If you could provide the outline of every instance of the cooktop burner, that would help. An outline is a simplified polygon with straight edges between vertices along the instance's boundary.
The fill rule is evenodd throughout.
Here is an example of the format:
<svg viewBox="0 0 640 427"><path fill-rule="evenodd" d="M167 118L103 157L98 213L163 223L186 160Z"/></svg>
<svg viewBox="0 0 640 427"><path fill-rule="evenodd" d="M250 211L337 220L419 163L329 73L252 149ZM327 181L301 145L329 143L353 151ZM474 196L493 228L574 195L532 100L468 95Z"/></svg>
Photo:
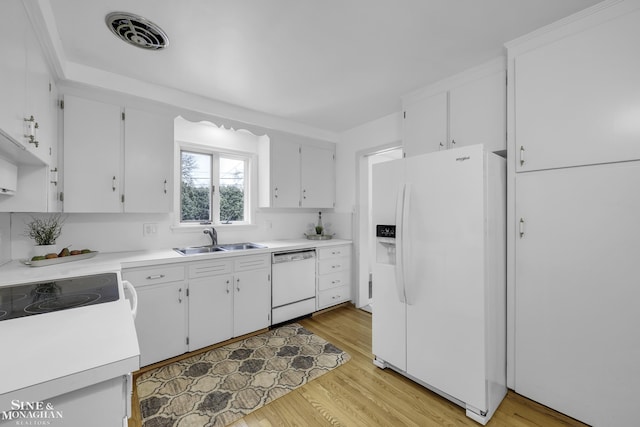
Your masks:
<svg viewBox="0 0 640 427"><path fill-rule="evenodd" d="M96 275L67 278L53 281L32 283L6 287L0 287L0 321L27 316L52 312L119 300L118 278L116 273L104 273Z"/></svg>
<svg viewBox="0 0 640 427"><path fill-rule="evenodd" d="M61 310L86 305L90 305L98 300L101 296L98 294L78 294L74 295L58 296L34 302L23 309L27 313L35 314Z"/></svg>

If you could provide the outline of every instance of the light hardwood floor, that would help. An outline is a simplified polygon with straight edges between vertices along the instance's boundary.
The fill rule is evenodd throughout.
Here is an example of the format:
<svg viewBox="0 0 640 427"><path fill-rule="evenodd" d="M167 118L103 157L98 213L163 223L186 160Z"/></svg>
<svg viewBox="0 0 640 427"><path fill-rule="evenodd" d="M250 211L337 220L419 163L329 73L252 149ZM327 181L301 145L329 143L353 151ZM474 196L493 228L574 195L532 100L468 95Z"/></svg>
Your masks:
<svg viewBox="0 0 640 427"><path fill-rule="evenodd" d="M238 427L310 426L480 426L466 416L463 409L389 369L382 370L373 365L371 349L371 314L348 305L299 321L304 327L327 340L350 354L352 358L348 363L297 389L237 421L231 426ZM513 427L526 426L585 426L579 422L510 391L487 426ZM134 391L134 412L128 427L141 427L137 398Z"/></svg>

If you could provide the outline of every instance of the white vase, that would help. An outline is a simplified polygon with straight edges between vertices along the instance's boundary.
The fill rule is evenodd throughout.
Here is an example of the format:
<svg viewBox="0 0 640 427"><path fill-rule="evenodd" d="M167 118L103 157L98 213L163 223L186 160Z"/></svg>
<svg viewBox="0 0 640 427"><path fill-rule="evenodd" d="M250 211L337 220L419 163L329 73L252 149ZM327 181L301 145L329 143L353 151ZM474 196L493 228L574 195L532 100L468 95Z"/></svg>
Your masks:
<svg viewBox="0 0 640 427"><path fill-rule="evenodd" d="M35 245L33 248L33 252L32 257L37 256L44 256L47 254L52 253L56 253L57 255L57 247L56 243L51 245Z"/></svg>

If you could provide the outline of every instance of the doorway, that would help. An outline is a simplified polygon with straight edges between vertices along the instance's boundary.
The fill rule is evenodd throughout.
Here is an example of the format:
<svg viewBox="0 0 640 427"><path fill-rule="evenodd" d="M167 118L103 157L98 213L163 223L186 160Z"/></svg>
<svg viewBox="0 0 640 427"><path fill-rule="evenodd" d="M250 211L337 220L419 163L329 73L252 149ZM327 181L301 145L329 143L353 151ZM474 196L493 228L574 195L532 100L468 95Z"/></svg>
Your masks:
<svg viewBox="0 0 640 427"><path fill-rule="evenodd" d="M361 151L356 154L357 168L357 216L356 227L354 227L357 250L356 271L356 307L372 312L374 298L372 284L372 268L374 256L374 224L372 224L372 214L371 210L373 190L372 185L372 168L374 164L402 158L403 154L401 143L397 142L388 145Z"/></svg>

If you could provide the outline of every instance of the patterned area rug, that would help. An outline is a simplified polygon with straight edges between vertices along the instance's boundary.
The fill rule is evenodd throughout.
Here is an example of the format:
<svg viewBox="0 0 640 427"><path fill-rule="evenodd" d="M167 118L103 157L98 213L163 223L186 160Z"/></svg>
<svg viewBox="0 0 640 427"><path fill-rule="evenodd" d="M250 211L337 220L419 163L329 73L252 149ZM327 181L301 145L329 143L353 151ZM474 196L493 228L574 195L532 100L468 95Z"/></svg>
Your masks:
<svg viewBox="0 0 640 427"><path fill-rule="evenodd" d="M350 359L349 355L296 323L293 323L171 364L142 374L137 381L143 427L183 427L224 426L343 364Z"/></svg>

